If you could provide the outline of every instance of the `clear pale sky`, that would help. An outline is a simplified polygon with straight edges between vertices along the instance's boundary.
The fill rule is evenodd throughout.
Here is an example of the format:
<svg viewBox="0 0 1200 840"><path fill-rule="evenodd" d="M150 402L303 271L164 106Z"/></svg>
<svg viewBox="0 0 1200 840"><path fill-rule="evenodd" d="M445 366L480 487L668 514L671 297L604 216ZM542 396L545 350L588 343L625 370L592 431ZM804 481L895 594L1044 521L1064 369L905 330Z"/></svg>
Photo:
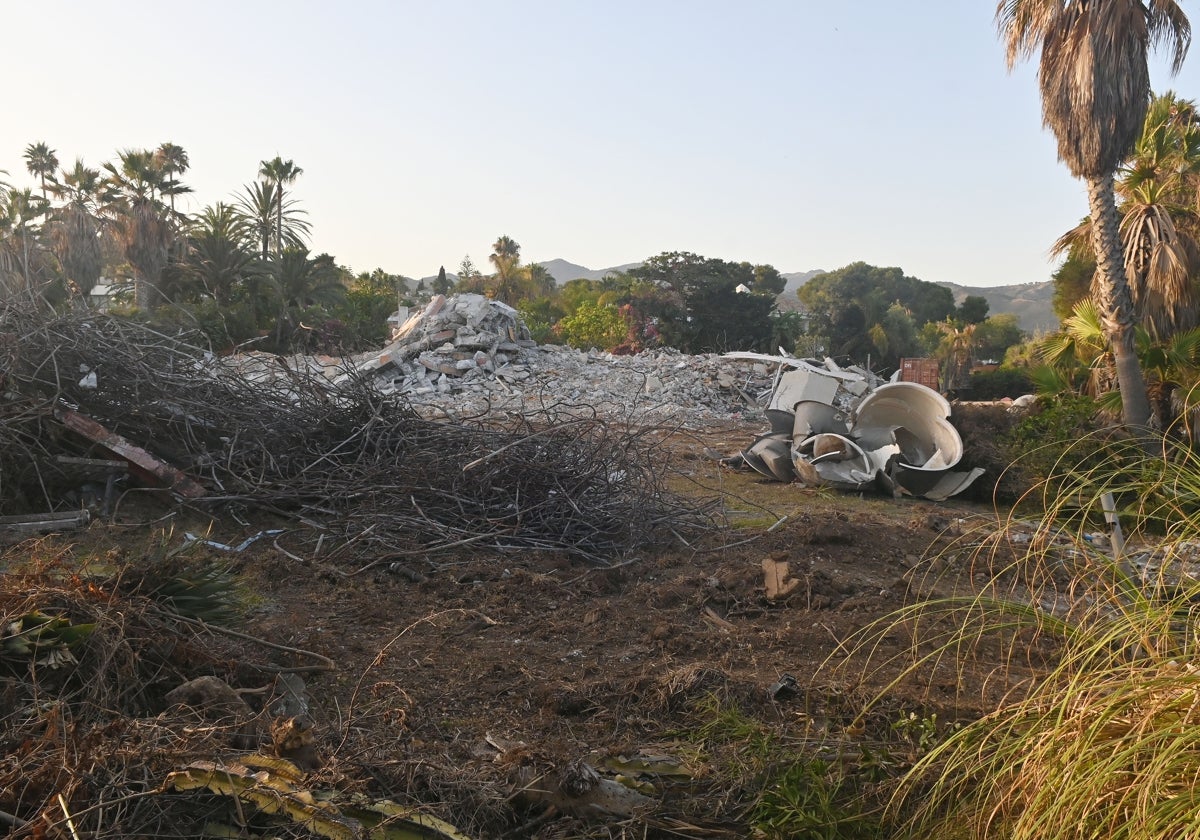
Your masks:
<svg viewBox="0 0 1200 840"><path fill-rule="evenodd" d="M16 185L30 185L21 153L28 144L44 140L66 165L79 155L94 168L121 149L175 142L190 153L188 210L230 197L256 176L260 161L279 155L305 170L292 189L313 226L312 246L359 272L376 268L415 277L455 270L465 254L485 270L491 244L502 233L520 242L526 263L560 257L597 270L672 250L773 265L785 272L836 268L859 259L925 279L985 287L1050 279L1049 244L1087 213L1085 192L1058 161L1052 136L1042 128L1034 65L1008 74L993 22L994 0L823 0L394 0L390 2L149 2L145 0L25 2L0 3L8 82L0 131L0 166ZM1173 80L1155 63L1152 86L1200 99L1200 53Z"/></svg>

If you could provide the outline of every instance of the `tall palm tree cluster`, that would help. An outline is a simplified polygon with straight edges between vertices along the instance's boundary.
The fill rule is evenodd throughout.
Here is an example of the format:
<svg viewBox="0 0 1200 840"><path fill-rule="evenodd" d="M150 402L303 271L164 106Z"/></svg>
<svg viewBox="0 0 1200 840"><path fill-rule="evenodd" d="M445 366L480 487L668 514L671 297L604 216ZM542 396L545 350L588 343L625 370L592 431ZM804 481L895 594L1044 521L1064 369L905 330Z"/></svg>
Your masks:
<svg viewBox="0 0 1200 840"><path fill-rule="evenodd" d="M1197 280L1200 276L1200 154L1200 116L1194 103L1169 92L1151 99L1142 130L1130 157L1118 167L1114 185L1123 270L1128 284L1135 325L1143 327L1152 340L1160 341L1199 325ZM1052 251L1059 256L1075 256L1096 262L1093 222L1089 217L1057 240ZM1093 277L1093 287L1100 278L1098 271Z"/></svg>
<svg viewBox="0 0 1200 840"><path fill-rule="evenodd" d="M273 334L279 343L292 335L311 307L336 304L346 294L345 274L328 255L310 256L306 246L311 227L287 190L303 172L293 161L278 157L261 162L257 180L244 186L231 202L218 202L191 216L176 208L176 197L192 191L181 179L191 165L186 150L171 142L154 149L126 149L97 169L89 167L80 159L61 167L56 151L41 141L25 148L26 170L37 180L33 188L19 188L0 180L0 292L7 301L25 300L40 305L82 304L103 276L131 278L134 306L141 312L167 309L221 337L238 340L257 334Z"/></svg>
<svg viewBox="0 0 1200 840"><path fill-rule="evenodd" d="M1133 327L1134 355L1142 369L1154 424L1164 429L1200 406L1200 188L1200 116L1194 103L1169 92L1153 98L1146 114L1143 130L1130 157L1117 169L1114 186L1122 266L1128 285ZM1067 285L1063 302L1072 305L1059 333L1044 340L1040 350L1050 369L1036 374L1042 390L1055 393L1073 390L1096 396L1115 410L1120 388L1098 287L1102 280L1099 270L1093 271L1090 288ZM1088 218L1059 238L1052 251L1074 265L1097 265L1093 219ZM1187 423L1181 428L1193 435Z"/></svg>
<svg viewBox="0 0 1200 840"><path fill-rule="evenodd" d="M1086 185L1090 212L1086 230L1073 240L1082 243L1085 234L1097 266L1090 293L1110 352L1125 424L1136 429L1148 426L1153 412L1136 346L1139 320L1168 329L1182 316L1193 280L1185 256L1187 247L1167 205L1187 192L1192 175L1176 153L1191 143L1188 126L1195 121L1168 102L1151 109L1148 55L1152 46L1166 49L1173 72L1180 68L1191 41L1190 23L1175 0L999 0L995 17L1010 65L1040 53L1038 73L1044 123L1056 137L1059 157ZM1118 206L1117 176L1121 176L1121 202Z"/></svg>

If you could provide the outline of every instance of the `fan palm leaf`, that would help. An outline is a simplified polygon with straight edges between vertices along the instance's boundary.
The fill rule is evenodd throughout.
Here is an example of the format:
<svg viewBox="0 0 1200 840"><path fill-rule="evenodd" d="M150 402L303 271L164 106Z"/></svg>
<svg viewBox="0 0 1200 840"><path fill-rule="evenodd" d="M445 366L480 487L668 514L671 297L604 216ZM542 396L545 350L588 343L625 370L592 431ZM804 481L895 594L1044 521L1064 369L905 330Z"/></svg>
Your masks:
<svg viewBox="0 0 1200 840"><path fill-rule="evenodd" d="M1176 226L1176 219L1188 215L1187 209L1167 204L1167 186L1160 182L1147 179L1132 190L1132 199L1126 206L1120 229L1124 243L1124 259L1138 323L1143 324L1155 338L1164 339L1174 332L1196 326L1196 289L1191 277L1196 246L1188 234Z"/></svg>

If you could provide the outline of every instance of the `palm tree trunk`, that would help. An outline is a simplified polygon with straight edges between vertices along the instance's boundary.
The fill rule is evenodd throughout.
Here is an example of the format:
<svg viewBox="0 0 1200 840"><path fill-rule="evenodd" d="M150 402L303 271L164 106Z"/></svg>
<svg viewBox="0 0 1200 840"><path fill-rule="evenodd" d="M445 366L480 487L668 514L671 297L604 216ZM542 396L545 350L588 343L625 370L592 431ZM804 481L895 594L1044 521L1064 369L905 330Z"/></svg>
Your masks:
<svg viewBox="0 0 1200 840"><path fill-rule="evenodd" d="M149 311L153 301L151 285L143 274L135 269L134 272L134 302L136 307L144 312Z"/></svg>
<svg viewBox="0 0 1200 840"><path fill-rule="evenodd" d="M1097 260L1097 274L1094 290L1103 326L1112 350L1122 403L1123 423L1134 430L1144 430L1150 421L1151 410L1144 378L1135 350L1134 316L1131 294L1125 273L1114 189L1114 176L1110 173L1104 176L1087 178L1087 189L1092 222L1093 245Z"/></svg>

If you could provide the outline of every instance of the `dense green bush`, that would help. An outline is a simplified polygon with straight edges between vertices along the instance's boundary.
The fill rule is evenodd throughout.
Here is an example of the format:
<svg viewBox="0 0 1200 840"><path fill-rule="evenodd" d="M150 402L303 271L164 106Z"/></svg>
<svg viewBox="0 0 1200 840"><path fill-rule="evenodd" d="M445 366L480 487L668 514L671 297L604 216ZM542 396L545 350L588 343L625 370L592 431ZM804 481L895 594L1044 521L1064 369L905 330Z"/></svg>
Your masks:
<svg viewBox="0 0 1200 840"><path fill-rule="evenodd" d="M1041 483L1052 495L1061 486L1066 472L1086 470L1106 462L1111 454L1105 445L1106 439L1101 433L1105 424L1099 419L1099 410L1094 400L1086 396L1060 395L1053 398L1042 398L1022 414L1013 427L999 439L998 445L1009 461L1014 485L1028 488ZM1084 440L1090 441L1085 451L1080 450L1078 444Z"/></svg>
<svg viewBox="0 0 1200 840"><path fill-rule="evenodd" d="M1032 489L1040 487L1054 493L1082 470L1089 470L1103 464L1109 467L1129 461L1130 455L1117 430L1108 428L1094 400L1082 396L1062 395L1052 398L1043 397L1029 407L1016 409L1000 404L959 403L955 405L951 419L963 442L963 456L959 469L983 468L986 474L971 487L967 497L982 501L992 499L1008 504L1024 499L1035 505L1040 504L1042 493L1031 494Z"/></svg>
<svg viewBox="0 0 1200 840"><path fill-rule="evenodd" d="M1009 368L1000 368L996 370L975 372L970 375L967 388L970 398L976 400L990 400L1016 397L1033 392L1033 385L1027 374L1021 370Z"/></svg>
<svg viewBox="0 0 1200 840"><path fill-rule="evenodd" d="M628 327L618 308L611 304L600 304L584 301L574 313L560 320L556 328L562 339L572 346L581 349L594 348L604 350L610 349L621 343L628 335Z"/></svg>

